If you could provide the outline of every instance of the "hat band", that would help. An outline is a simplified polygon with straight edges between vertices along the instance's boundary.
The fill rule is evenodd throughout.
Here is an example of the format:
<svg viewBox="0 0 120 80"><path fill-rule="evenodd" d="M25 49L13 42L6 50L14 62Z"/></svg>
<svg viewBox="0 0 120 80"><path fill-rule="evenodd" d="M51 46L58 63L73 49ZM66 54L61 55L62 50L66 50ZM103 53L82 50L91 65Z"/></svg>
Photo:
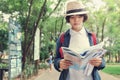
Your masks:
<svg viewBox="0 0 120 80"><path fill-rule="evenodd" d="M85 9L76 9L74 10L70 10L66 12L68 14L78 12L85 11Z"/></svg>

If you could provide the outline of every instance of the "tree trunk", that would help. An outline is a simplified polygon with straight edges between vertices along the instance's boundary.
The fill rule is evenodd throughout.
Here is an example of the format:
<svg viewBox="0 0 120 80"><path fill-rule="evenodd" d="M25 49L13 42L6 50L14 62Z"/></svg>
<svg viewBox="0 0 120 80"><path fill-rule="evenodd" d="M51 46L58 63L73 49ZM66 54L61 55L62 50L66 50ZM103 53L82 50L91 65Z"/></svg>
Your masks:
<svg viewBox="0 0 120 80"><path fill-rule="evenodd" d="M118 61L120 64L120 51L118 51Z"/></svg>
<svg viewBox="0 0 120 80"><path fill-rule="evenodd" d="M62 22L61 25L59 33L60 31L60 34L58 36L60 35L64 24L64 18L62 18Z"/></svg>
<svg viewBox="0 0 120 80"><path fill-rule="evenodd" d="M108 56L109 56L108 62L112 62L112 53L110 51Z"/></svg>
<svg viewBox="0 0 120 80"><path fill-rule="evenodd" d="M98 38L99 34L99 27L97 25L97 30L96 35Z"/></svg>
<svg viewBox="0 0 120 80"><path fill-rule="evenodd" d="M119 56L115 55L115 60L116 64L118 61L118 57Z"/></svg>
<svg viewBox="0 0 120 80"><path fill-rule="evenodd" d="M106 20L106 18L105 18L102 25L102 30L101 41L102 42L104 38L104 28Z"/></svg>

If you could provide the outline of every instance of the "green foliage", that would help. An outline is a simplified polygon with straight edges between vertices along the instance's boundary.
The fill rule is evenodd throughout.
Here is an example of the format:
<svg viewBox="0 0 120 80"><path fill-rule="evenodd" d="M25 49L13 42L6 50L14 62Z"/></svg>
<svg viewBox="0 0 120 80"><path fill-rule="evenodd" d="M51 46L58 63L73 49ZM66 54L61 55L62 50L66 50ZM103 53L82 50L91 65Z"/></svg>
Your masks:
<svg viewBox="0 0 120 80"><path fill-rule="evenodd" d="M8 69L8 64L4 63L0 63L0 69Z"/></svg>
<svg viewBox="0 0 120 80"><path fill-rule="evenodd" d="M34 71L34 65L32 64L26 64L24 71L24 76L28 78L28 77L32 76L32 75Z"/></svg>
<svg viewBox="0 0 120 80"><path fill-rule="evenodd" d="M2 51L2 52L8 48L8 44L7 46L8 42L8 31L1 29L0 32L0 51Z"/></svg>
<svg viewBox="0 0 120 80"><path fill-rule="evenodd" d="M120 54L120 49L119 51L120 45L119 46L120 40L120 35L119 37L120 30L119 32L120 24L119 22L120 18L120 13L119 15L120 10L120 6L117 4L119 4L117 0L104 0L106 1L107 9L107 18L106 25L107 31L106 32L106 36L109 37L110 45L109 47L108 45L109 52L110 50L113 56L112 57L116 55ZM119 60L119 57L118 58Z"/></svg>
<svg viewBox="0 0 120 80"><path fill-rule="evenodd" d="M50 67L46 64L44 63L40 63L42 64L39 64L39 69L46 69Z"/></svg>
<svg viewBox="0 0 120 80"><path fill-rule="evenodd" d="M50 51L53 51L54 53L55 47L55 42L52 40L51 42L50 39L47 39L47 41L45 41L43 46L41 46L40 55L40 60L44 60L48 58L49 56Z"/></svg>
<svg viewBox="0 0 120 80"><path fill-rule="evenodd" d="M41 48L40 56L40 60L46 60L44 59L48 58L49 54L48 48L49 47L45 46Z"/></svg>
<svg viewBox="0 0 120 80"><path fill-rule="evenodd" d="M1 0L0 3L1 7L0 5L0 10L1 10L5 13L10 13L17 12L18 10L18 12L23 9L25 10L23 11L26 11L26 7L28 7L24 5L28 5L27 0L11 0L13 1L9 0Z"/></svg>

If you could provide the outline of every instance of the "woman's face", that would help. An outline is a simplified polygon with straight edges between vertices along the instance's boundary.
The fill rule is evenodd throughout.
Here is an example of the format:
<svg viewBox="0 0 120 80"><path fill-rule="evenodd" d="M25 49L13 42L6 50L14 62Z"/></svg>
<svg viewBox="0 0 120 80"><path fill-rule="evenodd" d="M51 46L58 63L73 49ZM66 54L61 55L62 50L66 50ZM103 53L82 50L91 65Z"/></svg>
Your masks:
<svg viewBox="0 0 120 80"><path fill-rule="evenodd" d="M73 30L78 31L80 31L82 28L84 17L83 15L73 15L72 17L71 15L69 21L71 25Z"/></svg>

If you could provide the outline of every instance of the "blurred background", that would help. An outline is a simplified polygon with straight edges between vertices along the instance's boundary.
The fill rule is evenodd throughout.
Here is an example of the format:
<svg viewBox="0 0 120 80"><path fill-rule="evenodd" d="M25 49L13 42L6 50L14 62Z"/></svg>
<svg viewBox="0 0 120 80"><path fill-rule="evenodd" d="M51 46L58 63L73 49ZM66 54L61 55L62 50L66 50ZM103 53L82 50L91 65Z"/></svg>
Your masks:
<svg viewBox="0 0 120 80"><path fill-rule="evenodd" d="M39 70L44 68L46 69L49 67L45 60L49 57L49 52L53 51L55 55L55 51L56 41L60 34L69 28L69 24L66 24L66 22L63 15L64 15L65 9L65 2L69 0L0 0L0 53L0 80L8 78L7 79L11 80L12 79L21 78L22 80L30 78L32 76L36 75L39 71ZM100 42L104 41L104 46L106 50L107 48L107 52L104 57L107 63L107 64L106 68L102 71L111 74L120 78L120 25L120 0L83 0L83 2L89 12L89 17L88 21L84 24L90 31L95 32L98 38L99 43Z"/></svg>

